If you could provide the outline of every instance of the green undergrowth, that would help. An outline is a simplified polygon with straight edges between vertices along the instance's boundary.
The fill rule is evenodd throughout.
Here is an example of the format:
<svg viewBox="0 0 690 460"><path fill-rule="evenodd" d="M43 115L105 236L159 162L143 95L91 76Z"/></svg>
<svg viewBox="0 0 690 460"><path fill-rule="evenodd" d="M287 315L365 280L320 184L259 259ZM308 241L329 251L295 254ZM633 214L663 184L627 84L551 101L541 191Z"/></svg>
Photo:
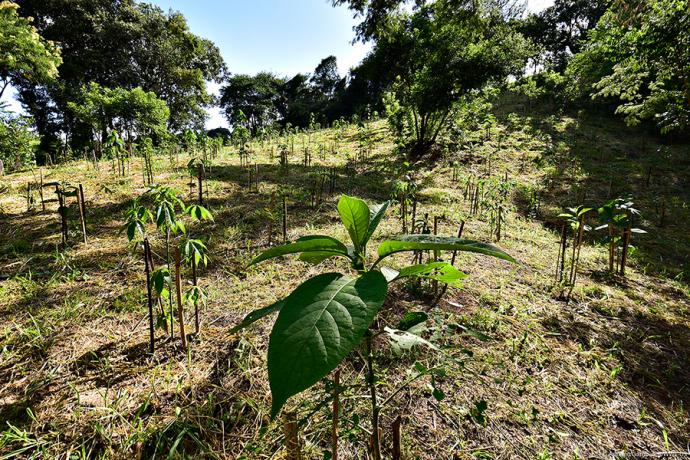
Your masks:
<svg viewBox="0 0 690 460"><path fill-rule="evenodd" d="M392 421L401 415L403 458L607 458L684 450L689 442L690 373L689 200L690 155L687 144L665 145L657 139L609 119L533 113L512 115L503 107L487 140L484 132L469 133L459 151L440 160L410 167L418 188L417 218L438 217L438 234L453 237L464 219L464 237L494 243L518 260L516 266L460 253L455 265L469 275L464 289L450 288L437 304L430 283L405 283L394 287L384 319L392 321L408 311L429 311L430 318L422 335L444 351L440 356L423 348L397 349L381 338L377 341L380 396L391 399L382 411L384 457L390 455ZM324 130L312 135L312 166L303 166L302 138L298 135L288 169L280 169L276 143L252 143L250 163L259 165L260 187L252 190L234 149L227 147L209 170L207 204L216 222L198 227L213 255L199 280L209 295L200 336L191 338L188 354L158 330L155 356L148 357L143 263L119 230L130 201L145 191L138 160L133 161L130 175L119 179L106 161L97 169L83 161L44 169L45 179L83 183L87 199L89 243L82 244L76 219L71 223L69 249L59 250L60 228L54 205L26 212L25 186L38 172L29 170L1 178L8 188L0 197L0 452L7 458L284 458L282 420L270 420L270 397L265 366L269 320L237 334L228 333L249 311L271 304L317 273L347 269L341 261L328 260L316 268L289 257L248 268L248 263L270 242L281 242L282 195L288 203L288 240L316 233L344 239L335 204L342 193L360 197L372 204L389 199L396 181L407 171L382 120L366 127L378 140L363 159L358 153L359 129ZM607 254L598 232L588 232L582 252L579 277L569 303L561 300L562 288L554 282L560 225L557 215L567 206L599 206L612 197L633 195L645 235L636 235L626 278L607 274ZM364 361L356 354L341 365L340 458L365 458L369 438ZM327 379L285 406L297 414L305 458L329 458L331 377ZM489 195L474 214L464 193L469 180L508 186L501 240L497 240L491 210L498 198ZM162 154L155 161L155 181L178 188L186 202L193 202L183 153L175 166ZM393 206L371 245L402 231L398 205ZM327 171L336 171L336 187L312 206L312 192ZM420 368L444 368L431 385L428 379L414 379ZM411 255L395 255L392 266L409 265ZM154 252L162 254L163 239L156 235L151 241ZM413 383L396 394L397 387L409 378ZM340 145L335 155L329 148L339 136ZM320 144L328 147L324 158L318 154Z"/></svg>

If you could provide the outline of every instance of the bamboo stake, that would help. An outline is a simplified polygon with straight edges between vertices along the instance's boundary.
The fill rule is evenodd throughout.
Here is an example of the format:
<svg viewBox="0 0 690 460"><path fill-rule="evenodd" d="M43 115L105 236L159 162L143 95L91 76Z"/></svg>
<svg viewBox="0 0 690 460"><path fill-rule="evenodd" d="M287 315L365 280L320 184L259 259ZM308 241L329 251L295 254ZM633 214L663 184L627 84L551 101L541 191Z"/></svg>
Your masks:
<svg viewBox="0 0 690 460"><path fill-rule="evenodd" d="M150 265L150 248L148 239L144 239L144 248L145 268L147 292L147 298L149 314L149 325L150 353L153 354L155 350L154 349L155 344L153 312L152 291L150 275L152 268Z"/></svg>
<svg viewBox="0 0 690 460"><path fill-rule="evenodd" d="M39 170L40 183L39 194L40 200L41 198L42 211L45 212L46 210L43 193L43 171L41 167Z"/></svg>
<svg viewBox="0 0 690 460"><path fill-rule="evenodd" d="M559 252L557 261L556 274L556 279L559 284L563 281L563 276L564 266L565 260L564 260L567 242L567 225L564 223L561 230L561 238L559 246Z"/></svg>
<svg viewBox="0 0 690 460"><path fill-rule="evenodd" d="M191 258L192 264L192 270L193 286L196 287L198 286L197 269L196 259L193 254ZM195 328L195 333L198 335L200 332L199 311L198 310L198 302L196 302L194 306Z"/></svg>
<svg viewBox="0 0 690 460"><path fill-rule="evenodd" d="M82 189L82 185L79 183L79 189L76 190L77 199L77 203L79 208L79 213L80 221L82 229L83 237L83 243L87 245L87 238L85 218L85 207L83 201Z"/></svg>
<svg viewBox="0 0 690 460"><path fill-rule="evenodd" d="M627 228L624 232L623 239L622 256L621 260L620 273L621 276L625 276L625 271L627 262L628 250L630 241L631 233L631 229Z"/></svg>
<svg viewBox="0 0 690 460"><path fill-rule="evenodd" d="M332 436L331 440L332 460L338 460L338 436L339 404L339 396L340 374L340 370L336 370L334 377L334 389L333 393L332 416Z"/></svg>
<svg viewBox="0 0 690 460"><path fill-rule="evenodd" d="M204 190L203 187L204 165L199 163L197 175L198 187L198 196L199 204L203 206L204 204L203 194Z"/></svg>
<svg viewBox="0 0 690 460"><path fill-rule="evenodd" d="M178 307L178 320L180 331L181 340L182 346L186 351L187 345L184 322L184 310L182 302L181 289L181 257L179 248L176 248L175 255L175 278L176 292Z"/></svg>
<svg viewBox="0 0 690 460"><path fill-rule="evenodd" d="M282 198L283 211L282 220L283 242L284 243L288 242L287 241L287 203L286 198L284 195Z"/></svg>

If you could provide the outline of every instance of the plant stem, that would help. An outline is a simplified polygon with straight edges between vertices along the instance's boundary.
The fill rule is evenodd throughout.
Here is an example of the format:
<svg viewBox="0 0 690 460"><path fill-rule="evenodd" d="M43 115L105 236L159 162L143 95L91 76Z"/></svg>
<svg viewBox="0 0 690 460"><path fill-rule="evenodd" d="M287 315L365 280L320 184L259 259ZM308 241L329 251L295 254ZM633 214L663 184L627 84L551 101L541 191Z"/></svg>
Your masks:
<svg viewBox="0 0 690 460"><path fill-rule="evenodd" d="M372 426L372 452L373 460L381 460L379 432L379 413L380 409L378 405L376 391L376 382L374 370L374 359L372 343L372 335L370 331L367 331L365 340L367 365L368 371L367 381L370 391L370 395L372 410L371 418Z"/></svg>
<svg viewBox="0 0 690 460"><path fill-rule="evenodd" d="M170 338L173 339L174 337L174 311L172 297L172 286L168 291L169 308L170 316ZM170 230L166 228L166 262L169 276L171 276L170 249Z"/></svg>

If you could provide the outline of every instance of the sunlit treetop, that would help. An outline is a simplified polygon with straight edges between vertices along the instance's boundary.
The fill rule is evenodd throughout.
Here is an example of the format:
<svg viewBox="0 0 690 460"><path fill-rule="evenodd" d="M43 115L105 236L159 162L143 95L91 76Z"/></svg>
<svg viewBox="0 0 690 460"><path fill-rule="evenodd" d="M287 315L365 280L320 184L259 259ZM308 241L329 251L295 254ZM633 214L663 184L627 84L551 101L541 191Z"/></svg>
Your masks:
<svg viewBox="0 0 690 460"><path fill-rule="evenodd" d="M7 1L0 1L0 77L2 81L0 85L0 97L11 82L22 79L34 82L44 82L55 78L58 74L58 67L61 63L60 52L53 42L44 40L33 26L31 18L26 18L19 15L19 6L15 3Z"/></svg>

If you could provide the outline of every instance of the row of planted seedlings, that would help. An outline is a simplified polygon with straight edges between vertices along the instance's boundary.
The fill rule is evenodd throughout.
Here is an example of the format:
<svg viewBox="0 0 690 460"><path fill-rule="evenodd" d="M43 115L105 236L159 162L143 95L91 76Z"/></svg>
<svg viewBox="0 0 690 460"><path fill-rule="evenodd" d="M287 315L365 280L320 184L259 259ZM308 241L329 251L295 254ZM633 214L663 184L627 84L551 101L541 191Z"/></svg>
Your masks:
<svg viewBox="0 0 690 460"><path fill-rule="evenodd" d="M491 238L499 242L506 232L506 219L508 214L512 209L512 193L516 185L514 181L510 180L507 171L500 177L487 174L469 174L463 180L460 166L458 162L451 162L451 182L462 188L462 197L468 207L468 215L475 216L488 222Z"/></svg>
<svg viewBox="0 0 690 460"><path fill-rule="evenodd" d="M395 182L391 196L391 200L398 203L399 214L402 234L407 234L409 221L409 233L414 234L438 236L440 224L449 220L446 214L430 216L428 212L422 212L418 194L420 193L419 186L409 171L402 179ZM413 251L412 258L412 264L421 264L425 254L427 263L441 261L441 253L437 251ZM438 281L432 280L430 284L430 292L434 298L432 305L437 305L447 291L447 283L440 290ZM464 218L459 220L456 238L462 238L466 222ZM424 292L423 280L417 279L412 282L416 290ZM453 251L449 263L454 266L458 251Z"/></svg>
<svg viewBox="0 0 690 460"><path fill-rule="evenodd" d="M27 213L34 211L40 201L41 212L47 212L47 204L57 203L56 211L60 219L61 239L61 245L63 248L67 246L69 239L70 216L72 212L69 201L70 198L74 198L74 203L77 209L79 225L79 232L81 233L83 243L87 244L87 234L86 223L87 207L84 192L84 188L82 184L73 185L64 181L44 181L43 168L39 168L39 179L27 183L26 190ZM56 198L47 198L44 190L46 188L53 189Z"/></svg>
<svg viewBox="0 0 690 460"><path fill-rule="evenodd" d="M581 205L568 208L558 216L562 220L558 254L555 271L555 281L561 289L559 297L569 301L577 280L581 250L584 243L586 233L593 231L603 231L603 237L597 238L597 242L606 248L609 274L624 277L629 263L629 255L635 248L632 244L632 235L637 234L646 234L646 230L636 227L636 219L639 219L640 213L630 197L623 198L619 197L608 201L598 208L592 208ZM599 225L593 229L588 223L595 211Z"/></svg>
<svg viewBox="0 0 690 460"><path fill-rule="evenodd" d="M149 188L144 195L133 200L131 207L126 213L122 229L126 234L134 252L141 251L144 262L148 308L150 352L154 353L155 343L155 330L162 327L172 340L175 335L175 319L176 315L182 347L187 349L186 316L186 306L192 307L196 334L200 332L199 308L205 304L207 296L205 290L199 286L198 279L199 271L208 264L207 246L202 240L191 235L188 221L200 222L204 221L213 222L213 215L204 207L197 204L187 206L179 197L175 190L166 186L156 185ZM182 286L183 270L191 270L191 283L184 293ZM162 247L157 251L153 245L162 239ZM157 233L149 233L150 226L155 226Z"/></svg>
<svg viewBox="0 0 690 460"><path fill-rule="evenodd" d="M343 429L340 418L347 413L345 405L365 395L369 402L369 424L348 419L348 423L370 434L364 442L370 459L401 458L400 431L401 419L396 419L391 427L392 434L388 443L380 422L382 411L394 411L395 398L413 383L428 377L437 399L445 397L439 385L444 378L446 365L463 366L450 350L434 344L423 336L424 325L429 319L429 313L422 311L408 311L398 321L382 310L391 285L407 279L420 278L454 286L461 286L466 275L449 263L439 259L395 268L393 256L399 253L421 251L466 251L495 257L514 262L510 256L495 246L462 238L423 234L413 234L390 237L381 242L372 258L367 251L369 244L391 203L387 202L371 207L357 197L341 196L336 209L350 238L349 245L329 236L306 236L280 246L270 248L253 259L251 265L290 254L299 254L300 260L314 265L331 258L344 258L343 271L320 274L304 282L284 299L249 314L231 332L238 332L270 314L278 314L269 337L268 356L268 375L272 398L271 416L275 418L291 398L312 387L330 374L322 399L300 419L290 403L286 415L284 447L288 450L288 458L301 458L298 426L307 424L310 417L320 411L329 411L332 422L329 458L339 458L339 430ZM386 386L377 372L379 346L410 348L414 346L424 346L438 353L443 364L429 368L416 362L409 377L399 386ZM356 382L341 382L338 370L344 360L356 360L359 355L365 362L366 375L364 386ZM472 333L457 325L456 334Z"/></svg>

